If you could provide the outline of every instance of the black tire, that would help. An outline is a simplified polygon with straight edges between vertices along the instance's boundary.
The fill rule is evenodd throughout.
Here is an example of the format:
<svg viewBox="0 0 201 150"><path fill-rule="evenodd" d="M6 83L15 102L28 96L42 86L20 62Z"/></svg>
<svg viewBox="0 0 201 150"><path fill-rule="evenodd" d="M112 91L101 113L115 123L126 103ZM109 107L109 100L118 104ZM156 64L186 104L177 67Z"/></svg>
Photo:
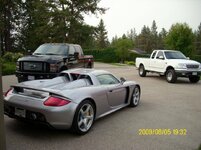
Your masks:
<svg viewBox="0 0 201 150"><path fill-rule="evenodd" d="M141 77L145 77L146 75L146 71L144 67L144 65L140 65L139 68L139 72L138 72Z"/></svg>
<svg viewBox="0 0 201 150"><path fill-rule="evenodd" d="M135 86L134 90L133 88L132 96L130 101L130 105L131 107L135 107L139 105L140 99L140 92L141 94L140 87L139 86Z"/></svg>
<svg viewBox="0 0 201 150"><path fill-rule="evenodd" d="M166 74L166 78L167 82L171 83L175 83L177 79L177 76L174 69L169 69L167 70L165 76Z"/></svg>
<svg viewBox="0 0 201 150"><path fill-rule="evenodd" d="M95 116L95 110L94 106L92 102L88 100L83 100L85 101L81 102L77 108L77 109L74 116L72 127L73 132L77 133L75 134L83 135L87 133L91 128L94 122ZM87 113L87 109L89 109L88 111Z"/></svg>
<svg viewBox="0 0 201 150"><path fill-rule="evenodd" d="M90 63L92 62L88 63L87 68L92 68L92 63Z"/></svg>
<svg viewBox="0 0 201 150"><path fill-rule="evenodd" d="M199 82L200 78L199 76L189 76L189 80L191 83L195 83Z"/></svg>

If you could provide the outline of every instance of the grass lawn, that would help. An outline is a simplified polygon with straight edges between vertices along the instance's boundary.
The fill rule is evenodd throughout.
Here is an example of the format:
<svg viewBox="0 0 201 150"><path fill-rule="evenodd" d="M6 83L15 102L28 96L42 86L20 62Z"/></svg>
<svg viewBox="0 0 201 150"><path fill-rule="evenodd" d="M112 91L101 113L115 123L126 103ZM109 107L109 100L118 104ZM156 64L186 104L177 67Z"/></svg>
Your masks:
<svg viewBox="0 0 201 150"><path fill-rule="evenodd" d="M2 71L2 75L10 75L15 73L16 67L16 63L14 62L4 62L3 64Z"/></svg>

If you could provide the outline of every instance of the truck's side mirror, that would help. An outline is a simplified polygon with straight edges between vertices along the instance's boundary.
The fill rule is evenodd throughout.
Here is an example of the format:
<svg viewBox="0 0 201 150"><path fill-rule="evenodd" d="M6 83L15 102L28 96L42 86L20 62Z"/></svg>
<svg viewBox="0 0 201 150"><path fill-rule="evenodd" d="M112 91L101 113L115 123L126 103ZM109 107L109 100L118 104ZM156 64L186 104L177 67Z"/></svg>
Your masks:
<svg viewBox="0 0 201 150"><path fill-rule="evenodd" d="M74 58L77 59L78 59L79 55L79 53L77 52L74 53Z"/></svg>
<svg viewBox="0 0 201 150"><path fill-rule="evenodd" d="M159 56L159 59L164 60L164 56Z"/></svg>
<svg viewBox="0 0 201 150"><path fill-rule="evenodd" d="M32 51L31 50L27 50L27 53L28 55L32 55Z"/></svg>

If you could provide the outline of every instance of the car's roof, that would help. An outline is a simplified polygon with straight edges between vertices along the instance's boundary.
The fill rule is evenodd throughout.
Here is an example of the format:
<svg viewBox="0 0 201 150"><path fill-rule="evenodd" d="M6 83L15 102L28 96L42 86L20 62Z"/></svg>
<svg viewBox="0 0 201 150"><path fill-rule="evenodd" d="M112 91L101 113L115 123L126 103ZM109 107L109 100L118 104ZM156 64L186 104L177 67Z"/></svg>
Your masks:
<svg viewBox="0 0 201 150"><path fill-rule="evenodd" d="M177 50L153 50L156 51L161 51L168 52L166 51L173 52L180 52Z"/></svg>
<svg viewBox="0 0 201 150"><path fill-rule="evenodd" d="M110 72L103 70L91 69L79 68L77 69L72 69L63 71L63 73L67 73L82 74L91 75L92 74L96 76L98 75L105 74L112 74Z"/></svg>

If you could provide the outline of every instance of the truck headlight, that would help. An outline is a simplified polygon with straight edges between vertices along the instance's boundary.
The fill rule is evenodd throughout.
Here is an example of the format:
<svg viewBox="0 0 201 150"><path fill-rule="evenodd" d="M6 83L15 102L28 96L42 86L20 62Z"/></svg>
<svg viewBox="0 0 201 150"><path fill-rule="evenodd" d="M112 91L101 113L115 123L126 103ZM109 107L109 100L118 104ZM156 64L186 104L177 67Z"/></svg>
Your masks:
<svg viewBox="0 0 201 150"><path fill-rule="evenodd" d="M19 70L19 61L17 61L16 64L16 70Z"/></svg>
<svg viewBox="0 0 201 150"><path fill-rule="evenodd" d="M178 69L187 69L186 64L182 63L179 63L177 66Z"/></svg>
<svg viewBox="0 0 201 150"><path fill-rule="evenodd" d="M58 68L58 64L50 64L50 72L57 72Z"/></svg>

